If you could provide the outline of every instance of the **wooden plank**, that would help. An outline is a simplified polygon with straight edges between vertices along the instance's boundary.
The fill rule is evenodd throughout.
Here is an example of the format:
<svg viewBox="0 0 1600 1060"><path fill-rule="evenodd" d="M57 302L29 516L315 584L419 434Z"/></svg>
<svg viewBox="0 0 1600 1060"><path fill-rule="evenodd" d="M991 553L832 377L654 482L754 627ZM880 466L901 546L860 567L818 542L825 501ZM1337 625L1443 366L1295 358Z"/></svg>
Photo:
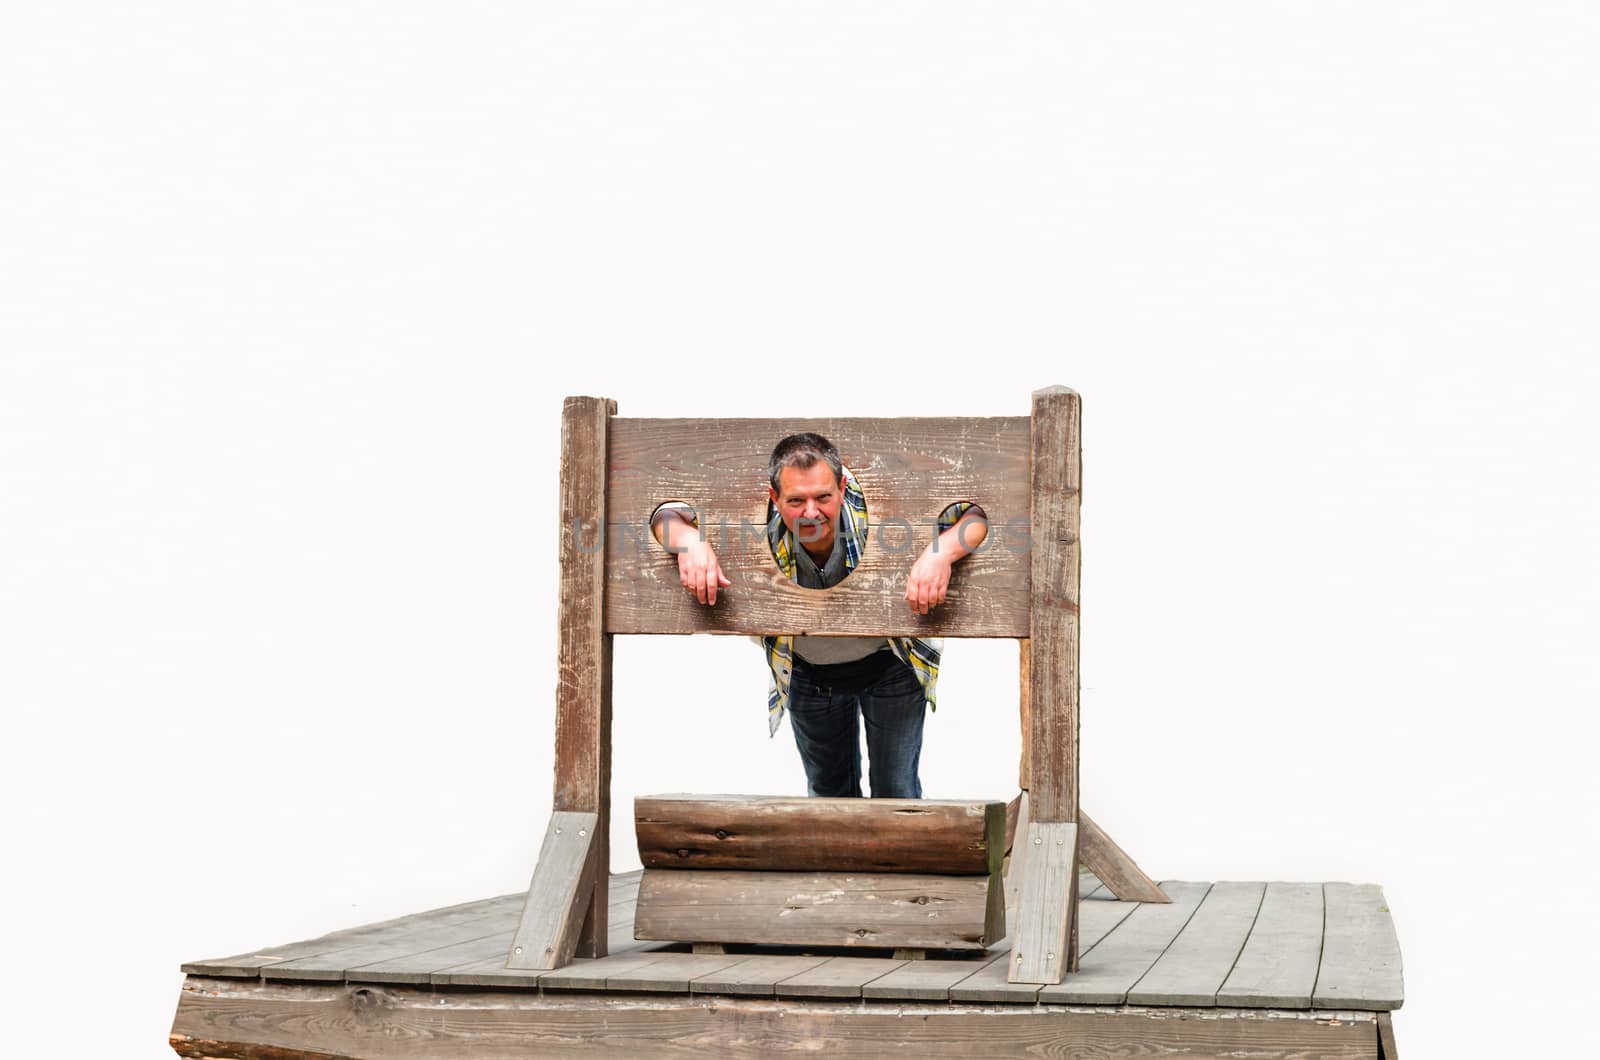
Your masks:
<svg viewBox="0 0 1600 1060"><path fill-rule="evenodd" d="M1068 976L1060 983L1043 987L1039 995L1040 1002L1116 1005L1124 1004L1129 991L1157 960L1182 929L1209 889L1208 883L1166 882L1161 887L1172 900L1169 905L1142 904L1122 921L1113 931L1085 954L1077 972Z"/></svg>
<svg viewBox="0 0 1600 1060"><path fill-rule="evenodd" d="M1004 851L1004 803L913 799L797 798L729 795L660 795L635 798L636 830L641 861L646 869L718 869L850 872L903 872L944 874L988 874L999 871Z"/></svg>
<svg viewBox="0 0 1600 1060"><path fill-rule="evenodd" d="M607 973L606 990L688 993L690 980L727 968L745 959L743 956L730 954L719 955L684 953L666 953L655 960L625 971Z"/></svg>
<svg viewBox="0 0 1600 1060"><path fill-rule="evenodd" d="M785 955L760 955L748 957L725 968L710 972L690 980L690 992L775 997L775 988L778 981L806 972L824 963L828 958L819 956Z"/></svg>
<svg viewBox="0 0 1600 1060"><path fill-rule="evenodd" d="M607 564L606 629L614 633L714 633L759 635L778 630L816 634L1008 637L1028 636L1029 418L873 418L846 419L617 419L612 423L608 490L609 544L624 560ZM780 574L765 538L768 457L782 436L812 430L832 440L864 491L872 527L864 554L848 578L826 591L803 589ZM930 540L940 512L956 499L977 501L991 524L984 546L958 563L944 604L923 617L905 607L902 591L910 564ZM665 500L691 503L732 585L720 590L715 606L699 605L679 584L675 561L647 532L649 516Z"/></svg>
<svg viewBox="0 0 1600 1060"><path fill-rule="evenodd" d="M663 944L652 943L628 953L613 954L601 959L589 960L577 960L562 968L547 973L541 977L540 986L546 990L604 990L612 978L620 978L661 959L665 954Z"/></svg>
<svg viewBox="0 0 1600 1060"><path fill-rule="evenodd" d="M1011 960L994 961L950 990L951 1001L966 1001L1030 1003L1035 1000L1040 984L1010 982ZM1086 952L1140 904L1095 898L1090 901L1094 894L1102 890L1101 885L1091 875L1080 873L1079 930L1079 946ZM1011 947L1007 944L990 947L991 952L1010 957Z"/></svg>
<svg viewBox="0 0 1600 1060"><path fill-rule="evenodd" d="M1216 994L1228 976L1249 935L1266 888L1261 882L1218 882L1213 885L1183 929L1157 961L1128 993L1127 1003L1139 1005L1178 1005L1200 1007L1216 1005Z"/></svg>
<svg viewBox="0 0 1600 1060"><path fill-rule="evenodd" d="M863 999L925 1000L947 1000L952 987L996 961L1004 961L1004 956L965 960L932 960L908 961L902 966L862 986Z"/></svg>
<svg viewBox="0 0 1600 1060"><path fill-rule="evenodd" d="M1377 1022L1380 1049L1379 1054L1379 1060L1399 1060L1392 1024L1392 1017L1388 1011L1378 1013Z"/></svg>
<svg viewBox="0 0 1600 1060"><path fill-rule="evenodd" d="M1399 1009L1404 1001L1401 958L1391 916L1381 889L1377 884L1324 883L1325 921L1322 954L1312 1002L1316 1006L1385 1010Z"/></svg>
<svg viewBox="0 0 1600 1060"><path fill-rule="evenodd" d="M1020 907L1021 887L1030 845L1027 841L1029 825L1031 821L1028 794L1025 790L1019 794L1015 820L1011 822L1004 881L1005 893L1005 906L1008 924L1008 935L1015 933Z"/></svg>
<svg viewBox="0 0 1600 1060"><path fill-rule="evenodd" d="M1119 900L1104 900L1096 899L1079 902L1079 958L1089 952L1109 935L1132 913L1141 907L1141 903L1124 902Z"/></svg>
<svg viewBox="0 0 1600 1060"><path fill-rule="evenodd" d="M1168 900L1162 891L1111 838L1083 812L1081 805L1078 811L1080 861L1085 865L1121 900L1164 903Z"/></svg>
<svg viewBox="0 0 1600 1060"><path fill-rule="evenodd" d="M512 909L504 909L496 913L458 920L443 918L411 926L404 932L367 939L355 945L263 967L261 973L264 978L327 981L345 981L351 969L413 955L491 936L505 936L516 923L517 915Z"/></svg>
<svg viewBox="0 0 1600 1060"><path fill-rule="evenodd" d="M1066 387L1052 386L1033 392L1031 426L1031 512L1029 672L1030 776L1027 786L1034 822L1076 822L1078 809L1079 611L1081 550L1079 541L1081 469L1080 432L1081 406L1079 396Z"/></svg>
<svg viewBox="0 0 1600 1060"><path fill-rule="evenodd" d="M993 923L998 903L990 901L990 891L1001 886L998 877L885 874L744 872L724 870L645 870L634 920L639 939L796 945L944 949L982 949L1005 932L1003 923Z"/></svg>
<svg viewBox="0 0 1600 1060"><path fill-rule="evenodd" d="M1314 883L1271 882L1266 884L1262 904L1247 942L1217 996L1218 1005L1267 1008L1310 1008L1321 954L1324 916L1322 884Z"/></svg>
<svg viewBox="0 0 1600 1060"><path fill-rule="evenodd" d="M610 422L618 409L614 400L596 397L567 397L562 405L560 495L556 716L553 811L595 813L593 867L595 879L609 879L609 814L611 758L611 637L604 630L606 494ZM584 956L604 956L607 937L607 897L602 888L590 888L574 953ZM524 961L531 955L536 964L524 965L513 952L512 964L547 967L540 955L550 939L522 939ZM529 907L548 905L547 899L530 894ZM555 952L564 964L565 939Z"/></svg>
<svg viewBox="0 0 1600 1060"><path fill-rule="evenodd" d="M580 928L587 916L593 918L593 908L607 909L606 889L595 886L599 857L598 814L590 812L553 811L506 965L525 970L560 968L572 958L580 940ZM605 924L605 913L601 913L600 924ZM598 947L604 953L604 939Z"/></svg>
<svg viewBox="0 0 1600 1060"><path fill-rule="evenodd" d="M299 958L309 957L353 946L377 937L401 935L414 926L446 918L474 919L508 908L520 908L524 895L515 894L463 903L340 930L317 937L277 946L261 948L232 956L187 962L180 969L187 974L221 977L256 978L263 967Z"/></svg>
<svg viewBox="0 0 1600 1060"><path fill-rule="evenodd" d="M446 991L400 987L260 983L192 978L183 989L172 1026L171 1047L183 1057L359 1056L376 1060L418 1060L423 1057L470 1056L478 1060L512 1060L537 1052L602 1058L712 1055L734 1058L811 1055L823 1051L832 1060L898 1055L940 1060L1090 1056L1110 1060L1154 1057L1359 1060L1375 1060L1377 1037L1372 1013L1334 1011L1295 1013L1253 1010L960 1005L947 1002L879 1004L684 995L662 997L542 995L536 991Z"/></svg>
<svg viewBox="0 0 1600 1060"><path fill-rule="evenodd" d="M830 998L860 998L865 985L905 965L907 961L884 958L841 956L827 959L812 968L781 980L774 987L778 997Z"/></svg>
<svg viewBox="0 0 1600 1060"><path fill-rule="evenodd" d="M513 938L515 931L508 929L496 933L437 948L402 955L346 969L344 978L348 982L425 984L432 982L434 973L471 963L497 959L502 965Z"/></svg>
<svg viewBox="0 0 1600 1060"><path fill-rule="evenodd" d="M1031 639L1019 638L1017 642L1019 647L1019 717L1021 733L1018 786L1025 794L1031 781L1031 713L1029 708L1032 694L1030 674L1031 656Z"/></svg>
<svg viewBox="0 0 1600 1060"><path fill-rule="evenodd" d="M1077 944L1070 927L1077 916L1076 825L1070 823L1030 821L1027 836L1028 846L1009 953L1008 979L1015 983L1057 983L1074 962L1077 956L1066 949Z"/></svg>

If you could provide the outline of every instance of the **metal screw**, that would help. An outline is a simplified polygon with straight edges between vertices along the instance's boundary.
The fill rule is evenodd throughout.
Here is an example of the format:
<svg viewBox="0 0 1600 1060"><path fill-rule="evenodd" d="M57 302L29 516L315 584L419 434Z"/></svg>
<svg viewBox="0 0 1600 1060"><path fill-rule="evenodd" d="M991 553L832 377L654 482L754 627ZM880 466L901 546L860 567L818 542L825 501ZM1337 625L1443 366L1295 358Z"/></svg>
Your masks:
<svg viewBox="0 0 1600 1060"><path fill-rule="evenodd" d="M1024 957L1020 953L1016 958L1016 962L1019 964L1023 963Z"/></svg>
<svg viewBox="0 0 1600 1060"><path fill-rule="evenodd" d="M1052 952L1047 954L1047 961L1055 959L1055 954Z"/></svg>
<svg viewBox="0 0 1600 1060"><path fill-rule="evenodd" d="M1035 845L1040 845L1042 842L1042 838L1038 837L1035 837L1034 841L1033 841Z"/></svg>
<svg viewBox="0 0 1600 1060"><path fill-rule="evenodd" d="M523 948L519 946L514 948L514 953L519 954L523 953Z"/></svg>
<svg viewBox="0 0 1600 1060"><path fill-rule="evenodd" d="M556 835L560 835L562 831L560 827L556 827L554 831Z"/></svg>
<svg viewBox="0 0 1600 1060"><path fill-rule="evenodd" d="M584 837L588 834L585 829L580 829L578 833L580 837Z"/></svg>

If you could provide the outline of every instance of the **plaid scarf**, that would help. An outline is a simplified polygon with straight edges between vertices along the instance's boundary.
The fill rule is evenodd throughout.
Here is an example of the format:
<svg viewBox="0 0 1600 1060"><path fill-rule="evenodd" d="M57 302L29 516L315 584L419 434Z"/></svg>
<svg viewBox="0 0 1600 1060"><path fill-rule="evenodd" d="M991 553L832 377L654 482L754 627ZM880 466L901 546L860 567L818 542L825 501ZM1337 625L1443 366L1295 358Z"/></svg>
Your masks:
<svg viewBox="0 0 1600 1060"><path fill-rule="evenodd" d="M793 663L793 635L759 637L771 672L767 706L770 736L775 735L787 707ZM887 637L888 644L897 658L910 665L923 688L928 706L936 709L936 686L943 644L943 638ZM853 474L844 468L844 495L839 517L847 572L859 563L866 542L869 527L864 496ZM796 542L793 534L774 513L769 519L768 534L773 553L782 572L792 580L796 577ZM936 533L941 533L955 525L973 504L961 501L941 516Z"/></svg>

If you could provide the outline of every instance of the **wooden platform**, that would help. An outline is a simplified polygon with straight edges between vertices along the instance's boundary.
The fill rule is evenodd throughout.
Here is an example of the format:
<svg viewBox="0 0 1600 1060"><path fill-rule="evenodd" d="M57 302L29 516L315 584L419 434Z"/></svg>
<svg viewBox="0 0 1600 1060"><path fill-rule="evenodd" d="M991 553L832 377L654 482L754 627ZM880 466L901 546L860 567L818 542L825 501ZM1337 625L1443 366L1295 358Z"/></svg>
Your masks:
<svg viewBox="0 0 1600 1060"><path fill-rule="evenodd" d="M1162 882L1170 905L1118 902L1087 874L1080 880L1080 970L1055 987L1007 983L1007 941L969 959L894 960L886 951L837 949L806 952L732 946L727 954L693 954L685 944L638 943L631 938L637 871L610 880L610 955L546 972L509 971L503 965L525 896L514 893L225 958L190 962L173 1029L172 1047L181 1055L199 1057L601 1055L626 1049L638 1055L764 1055L821 1048L837 1056L924 1055L1008 1055L1080 1041L1105 1056L1395 1057L1388 1013L1403 1001L1399 947L1380 887L1345 883Z"/></svg>

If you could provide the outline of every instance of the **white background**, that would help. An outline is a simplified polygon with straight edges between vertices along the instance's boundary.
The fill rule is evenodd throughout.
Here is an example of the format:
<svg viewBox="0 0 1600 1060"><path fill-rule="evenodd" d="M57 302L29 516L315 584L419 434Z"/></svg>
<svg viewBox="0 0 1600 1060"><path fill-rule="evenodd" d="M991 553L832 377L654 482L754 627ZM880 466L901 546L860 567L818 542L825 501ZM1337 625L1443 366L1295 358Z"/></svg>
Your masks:
<svg viewBox="0 0 1600 1060"><path fill-rule="evenodd" d="M654 3L214 3L38 4L8 14L0 63L0 701L4 722L7 1049L66 1043L81 1055L164 1056L182 963L525 887L550 804L559 411L564 394L609 395L625 416L1026 415L1031 389L1061 382L1084 396L1083 791L1087 808L1158 879L1370 880L1384 885L1404 949L1407 997L1396 1028L1409 1057L1508 1056L1599 1041L1593 1026L1597 533L1595 446L1600 21L1585 3L1234 3L1225 5ZM802 792L790 731L766 738L764 665L742 638L617 642L615 801L653 790ZM952 641L923 759L929 795L1015 793L1015 650L1011 642ZM637 865L630 829L618 822L613 865Z"/></svg>

